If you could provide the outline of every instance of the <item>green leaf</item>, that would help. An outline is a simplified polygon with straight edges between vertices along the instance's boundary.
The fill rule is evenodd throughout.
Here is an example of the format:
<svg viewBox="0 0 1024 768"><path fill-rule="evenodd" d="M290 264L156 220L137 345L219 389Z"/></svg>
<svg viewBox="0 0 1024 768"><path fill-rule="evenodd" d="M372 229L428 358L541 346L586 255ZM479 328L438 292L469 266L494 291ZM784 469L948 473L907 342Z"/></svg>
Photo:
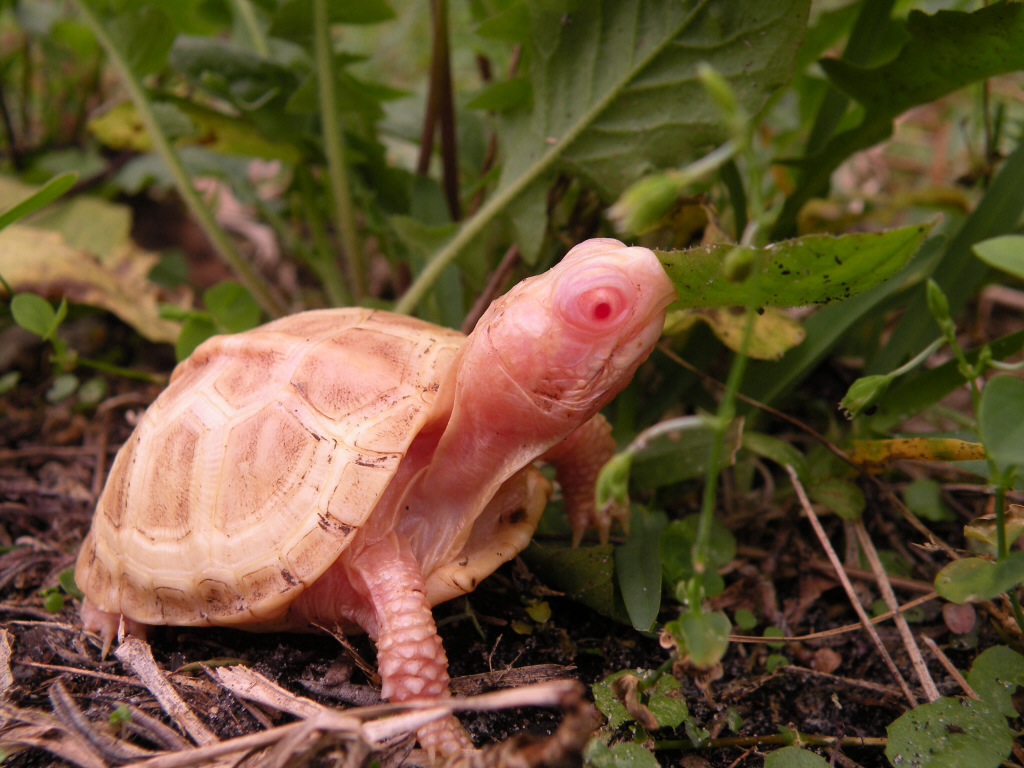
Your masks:
<svg viewBox="0 0 1024 768"><path fill-rule="evenodd" d="M47 401L51 403L58 403L72 396L75 392L79 385L79 379L73 373L63 373L56 376L46 394Z"/></svg>
<svg viewBox="0 0 1024 768"><path fill-rule="evenodd" d="M698 612L688 611L680 616L678 620L669 623L665 628L681 640L680 645L688 656L691 663L698 669L709 669L719 662L728 648L731 625L726 615L720 612Z"/></svg>
<svg viewBox="0 0 1024 768"><path fill-rule="evenodd" d="M632 513L629 541L615 548L615 567L622 596L633 627L639 631L648 631L652 629L660 609L662 577L659 544L661 535L667 524L667 518L664 512L647 510L639 505L634 505Z"/></svg>
<svg viewBox="0 0 1024 768"><path fill-rule="evenodd" d="M973 250L976 256L988 265L1021 279L1024 279L1024 236L1018 235L1004 235L989 239L974 245Z"/></svg>
<svg viewBox="0 0 1024 768"><path fill-rule="evenodd" d="M1024 656L1006 646L994 646L983 651L974 662L968 677L968 683L983 701L998 709L1005 717L1016 718L1019 714L1014 706L1013 697L1017 689L1024 686Z"/></svg>
<svg viewBox="0 0 1024 768"><path fill-rule="evenodd" d="M986 703L967 699L941 698L933 702L922 705L904 714L887 728L889 739L885 754L891 764L900 768L996 768L1012 751L1013 735L1004 716Z"/></svg>
<svg viewBox="0 0 1024 768"><path fill-rule="evenodd" d="M979 431L988 456L993 460L1004 465L1024 465L1024 391L1024 381L1011 376L998 376L989 381L982 393L978 416Z"/></svg>
<svg viewBox="0 0 1024 768"><path fill-rule="evenodd" d="M518 77L497 82L481 90L466 103L466 108L495 112L499 112L522 107L528 104L531 96L531 89L529 81L524 77Z"/></svg>
<svg viewBox="0 0 1024 768"><path fill-rule="evenodd" d="M730 83L746 113L757 114L771 93L788 79L808 12L807 0L788 0L769 4L748 0L718 0L712 3L674 3L613 0L585 3L579 0L556 3L527 3L530 29L528 50L533 97L532 108L503 113L499 128L506 157L498 191L513 190L532 198L545 198L546 181L562 170L589 180L608 201L653 169L678 166L704 153L726 138L729 132L715 103L697 77L698 64L709 64ZM522 234L537 230L537 220L517 215L513 223Z"/></svg>
<svg viewBox="0 0 1024 768"><path fill-rule="evenodd" d="M659 763L652 753L642 745L634 742L620 742L610 747L603 742L595 739L590 742L585 751L585 763L591 768L659 768Z"/></svg>
<svg viewBox="0 0 1024 768"><path fill-rule="evenodd" d="M260 323L261 311L259 305L245 287L232 281L223 281L204 292L203 297L204 303L216 323L229 333L237 333L252 329Z"/></svg>
<svg viewBox="0 0 1024 768"><path fill-rule="evenodd" d="M957 604L990 600L1015 588L1024 583L1024 552L1014 552L1002 560L994 562L986 559L975 557L956 561L943 568L935 578L935 588L940 596Z"/></svg>
<svg viewBox="0 0 1024 768"><path fill-rule="evenodd" d="M922 479L914 481L907 485L903 492L904 501L910 511L919 517L933 522L950 521L957 518L942 499L942 486L939 482L929 479Z"/></svg>
<svg viewBox="0 0 1024 768"><path fill-rule="evenodd" d="M803 454L789 442L763 433L744 431L742 439L742 446L745 450L774 462L781 467L792 466L800 477L805 477L808 468L806 459Z"/></svg>
<svg viewBox="0 0 1024 768"><path fill-rule="evenodd" d="M814 501L824 505L845 520L858 520L866 507L866 502L863 492L855 482L842 478L826 478L811 484L807 489L809 497Z"/></svg>
<svg viewBox="0 0 1024 768"><path fill-rule="evenodd" d="M893 119L914 106L930 102L971 83L1024 68L1024 6L1018 3L998 3L972 12L942 11L930 16L912 9L905 24L909 39L896 57L879 66L867 67L832 59L821 60L820 64L835 86L864 105L864 117L857 126L834 136L821 150L801 160L798 165L803 170L799 186L787 200L772 232L772 239L787 237L794 231L798 212L808 200L825 192L832 172L848 157L887 138L891 134Z"/></svg>
<svg viewBox="0 0 1024 768"><path fill-rule="evenodd" d="M217 334L219 329L210 317L203 313L194 313L187 318L183 324L175 346L176 357L178 361L186 359L204 341Z"/></svg>
<svg viewBox="0 0 1024 768"><path fill-rule="evenodd" d="M312 0L287 0L281 3L273 17L269 31L270 35L301 43L307 42L312 35L312 23L313 15ZM375 24L394 18L394 12L385 0L328 0L327 9L329 24Z"/></svg>
<svg viewBox="0 0 1024 768"><path fill-rule="evenodd" d="M51 304L45 299L35 294L27 293L21 293L14 296L11 301L10 307L13 318L20 327L34 334L44 341L50 341L60 324L56 312Z"/></svg>
<svg viewBox="0 0 1024 768"><path fill-rule="evenodd" d="M158 72L165 67L168 55L178 31L162 10L152 5L147 4L137 8L123 8L106 23L106 30L122 53L127 63L136 76L140 77Z"/></svg>
<svg viewBox="0 0 1024 768"><path fill-rule="evenodd" d="M928 230L928 226L912 226L879 233L861 233L841 236L811 235L771 245L762 249L748 248L727 244L704 246L682 251L657 253L681 296L676 307L797 307L843 300L864 292L896 274L920 247ZM738 248L750 252L757 267L755 272L740 285L728 280L723 273L723 264L726 256Z"/></svg>
<svg viewBox="0 0 1024 768"><path fill-rule="evenodd" d="M0 216L0 230L19 220L28 216L55 201L72 188L79 178L77 173L69 172L58 175L51 179L25 199L4 211Z"/></svg>
<svg viewBox="0 0 1024 768"><path fill-rule="evenodd" d="M788 746L770 753L765 757L764 768L828 768L829 762L816 754L796 746Z"/></svg>
<svg viewBox="0 0 1024 768"><path fill-rule="evenodd" d="M652 687L645 689L645 704L654 716L660 727L676 728L691 717L684 698L681 683L670 675L660 675ZM632 720L625 707L614 693L613 686L614 682L625 675L639 675L643 680L643 675L648 673L625 670L613 674L593 686L593 693L596 706L608 719L610 727L616 728Z"/></svg>
<svg viewBox="0 0 1024 768"><path fill-rule="evenodd" d="M692 554L696 542L700 516L695 514L670 522L662 534L660 544L660 561L664 578L667 583L674 584L692 578L695 574L693 567ZM713 518L706 566L709 571L716 571L729 563L736 555L737 544L734 534L717 518Z"/></svg>
<svg viewBox="0 0 1024 768"><path fill-rule="evenodd" d="M521 555L531 570L546 584L603 615L625 624L631 623L620 593L616 590L614 548L610 545L572 548L538 544L535 540Z"/></svg>

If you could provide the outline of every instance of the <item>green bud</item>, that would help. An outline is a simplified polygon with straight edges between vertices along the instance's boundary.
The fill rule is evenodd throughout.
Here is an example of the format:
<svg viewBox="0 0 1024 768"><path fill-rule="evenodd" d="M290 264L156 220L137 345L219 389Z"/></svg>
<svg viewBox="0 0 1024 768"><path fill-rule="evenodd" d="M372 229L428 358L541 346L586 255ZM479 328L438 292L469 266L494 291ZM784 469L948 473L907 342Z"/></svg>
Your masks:
<svg viewBox="0 0 1024 768"><path fill-rule="evenodd" d="M840 403L840 409L848 419L852 419L877 402L884 395L892 380L892 375L871 375L858 379L853 383Z"/></svg>
<svg viewBox="0 0 1024 768"><path fill-rule="evenodd" d="M745 118L735 93L728 81L709 64L702 62L697 66L697 75L701 84L723 114L725 121L735 133L742 133Z"/></svg>
<svg viewBox="0 0 1024 768"><path fill-rule="evenodd" d="M604 509L613 503L623 507L628 507L629 502L628 487L633 454L629 451L614 455L603 467L598 477L596 485L596 501L598 509Z"/></svg>
<svg viewBox="0 0 1024 768"><path fill-rule="evenodd" d="M629 187L612 206L607 213L619 232L641 234L654 228L668 215L675 204L682 189L678 174L670 172L646 177Z"/></svg>
<svg viewBox="0 0 1024 768"><path fill-rule="evenodd" d="M955 334L955 325L951 317L948 299L942 290L934 280L928 279L926 287L926 293L927 305L931 314L938 324L940 328L947 337Z"/></svg>

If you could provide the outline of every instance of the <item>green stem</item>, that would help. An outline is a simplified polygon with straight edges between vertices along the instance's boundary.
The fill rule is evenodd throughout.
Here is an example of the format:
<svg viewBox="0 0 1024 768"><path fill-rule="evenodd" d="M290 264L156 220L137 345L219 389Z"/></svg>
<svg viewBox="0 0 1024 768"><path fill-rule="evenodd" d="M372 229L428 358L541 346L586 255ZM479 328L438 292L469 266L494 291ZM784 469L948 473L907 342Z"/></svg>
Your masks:
<svg viewBox="0 0 1024 768"><path fill-rule="evenodd" d="M265 312L274 317L285 315L286 307L266 281L240 254L195 189L180 159L158 122L142 83L130 67L123 53L104 28L86 0L73 0L83 19L106 52L111 63L119 73L153 146L153 150L160 156L174 180L178 193L220 257L228 264L243 285L249 290Z"/></svg>
<svg viewBox="0 0 1024 768"><path fill-rule="evenodd" d="M347 168L344 136L339 117L338 102L333 69L333 61L327 0L313 0L314 45L323 138L328 168L328 177L335 208L339 233L349 271L351 291L357 301L361 300L366 291L363 257L358 237L353 203L346 173Z"/></svg>
<svg viewBox="0 0 1024 768"><path fill-rule="evenodd" d="M77 358L76 363L77 365L101 372L129 379L134 380L163 385L167 383L167 377L163 376L135 370L99 361L83 358Z"/></svg>
<svg viewBox="0 0 1024 768"><path fill-rule="evenodd" d="M260 57L268 58L270 54L268 41L259 24L255 14L250 0L231 0L231 4L235 14L247 36L253 49Z"/></svg>

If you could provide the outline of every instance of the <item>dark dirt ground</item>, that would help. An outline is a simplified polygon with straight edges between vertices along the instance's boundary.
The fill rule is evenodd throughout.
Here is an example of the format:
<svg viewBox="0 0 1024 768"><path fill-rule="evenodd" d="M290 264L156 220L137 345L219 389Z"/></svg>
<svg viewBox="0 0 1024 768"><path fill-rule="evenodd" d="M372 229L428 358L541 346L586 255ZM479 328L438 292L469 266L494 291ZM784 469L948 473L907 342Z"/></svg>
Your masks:
<svg viewBox="0 0 1024 768"><path fill-rule="evenodd" d="M115 765L138 759L125 744L152 749L181 749L182 736L160 729L173 724L134 673L112 656L102 661L98 641L81 630L74 599L54 614L44 609L41 590L56 587L59 574L71 568L112 455L131 431L127 417L150 401L159 388L120 380L96 410L79 410L74 400L52 405L44 398L51 374L37 347L27 345L12 365L24 372L19 386L0 400L0 627L10 647L9 660L0 666L0 741L17 729L24 742L48 747L83 765ZM854 746L851 739L884 737L886 726L908 708L906 701L862 629L819 639L787 642L780 648L735 642L717 674L702 679L678 667L681 690L696 722L717 740L702 752L663 749L657 753L663 766L756 766L778 743L771 740L783 727L818 736L848 739L841 750L819 750L837 766L887 766L882 746ZM435 610L455 678L485 674L483 688L533 665L557 665L554 673L590 685L619 670L662 667L671 657L655 638L644 636L550 591L519 561L505 566L470 596ZM230 630L160 629L151 638L154 657L183 697L220 740L256 732L294 719L239 700L193 667L195 662L237 658L296 695L337 705L323 690L337 683L343 697L367 703L376 700L372 684L336 639L327 636L259 635ZM764 500L727 497L723 517L738 535L740 554L725 572L727 591L715 602L730 614L745 606L795 637L855 623L857 619L793 501L768 507ZM865 484L869 499L868 530L879 548L899 551L918 567L913 577L894 582L901 603L927 594L941 558L914 545L922 538L899 518L873 485ZM959 669L968 669L976 650L998 641L998 614L979 614L973 632L955 636L948 626L938 600L918 608L914 634L933 638ZM462 717L481 746L525 732L551 733L562 720L559 712L524 709ZM166 372L172 363L166 351L134 346L129 330L89 315L75 329L100 347L121 344L143 356L131 363ZM3 764L15 768L71 764L52 753L36 748L13 752ZM879 624L881 637L914 690L920 692L895 628ZM142 712L115 740L109 714L124 702ZM964 518L981 512L984 496L969 491L949 496ZM962 694L955 680L926 652L931 670L944 696ZM866 606L879 596L868 573L851 567L850 574ZM530 599L548 600L552 618L539 625L524 610ZM834 542L848 541L841 520L824 519ZM682 729L655 735L666 746L688 741ZM372 661L372 643L352 637L351 650ZM768 672L769 654L783 654L789 664ZM956 542L959 523L940 531ZM322 753L313 764L340 764ZM472 691L481 688L479 677L464 682ZM405 753L398 751L387 758L397 764ZM584 719L584 733L600 724ZM612 739L630 737L624 727Z"/></svg>

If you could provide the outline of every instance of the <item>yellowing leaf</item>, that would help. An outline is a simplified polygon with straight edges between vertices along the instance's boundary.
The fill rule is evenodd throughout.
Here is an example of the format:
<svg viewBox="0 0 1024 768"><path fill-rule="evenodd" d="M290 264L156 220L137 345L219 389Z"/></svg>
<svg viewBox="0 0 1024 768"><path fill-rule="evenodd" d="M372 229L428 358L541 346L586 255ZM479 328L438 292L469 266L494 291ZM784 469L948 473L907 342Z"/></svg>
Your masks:
<svg viewBox="0 0 1024 768"><path fill-rule="evenodd" d="M980 444L955 439L941 438L907 438L887 440L855 440L849 457L856 463L868 467L881 467L896 460L903 459L926 461L964 461L985 459L984 447Z"/></svg>
<svg viewBox="0 0 1024 768"><path fill-rule="evenodd" d="M146 279L158 257L127 242L119 246L104 260L87 251L71 246L61 234L21 225L12 225L0 233L0 273L14 291L66 296L72 302L99 307L112 312L152 341L174 343L181 326L159 316L160 297L155 286Z"/></svg>
<svg viewBox="0 0 1024 768"><path fill-rule="evenodd" d="M743 338L747 320L747 310L724 308L712 308L701 310L678 310L669 315L666 325L666 332L671 335L683 332L698 322L706 323L718 339L733 351L743 351L751 358L764 360L775 360L803 341L805 333L801 325L780 310L768 308L754 317L754 324L747 348L743 349Z"/></svg>

